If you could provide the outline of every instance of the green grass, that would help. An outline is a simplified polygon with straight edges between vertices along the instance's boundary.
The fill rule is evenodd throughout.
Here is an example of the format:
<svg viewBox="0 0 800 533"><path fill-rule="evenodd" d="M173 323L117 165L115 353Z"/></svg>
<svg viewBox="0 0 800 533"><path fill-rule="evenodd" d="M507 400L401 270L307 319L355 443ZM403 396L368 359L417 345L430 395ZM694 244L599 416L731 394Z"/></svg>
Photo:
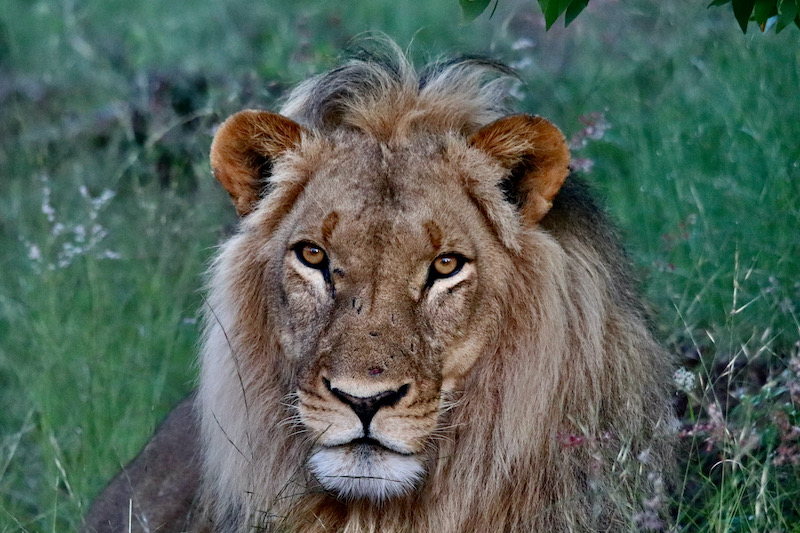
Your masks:
<svg viewBox="0 0 800 533"><path fill-rule="evenodd" d="M703 2L594 2L571 27L546 32L535 2L501 1L495 17L460 27L457 1L332 3L318 0L287 6L277 2L28 2L9 0L0 17L0 531L74 531L94 494L143 444L160 418L193 386L201 271L235 218L227 196L211 179L206 156L213 128L225 115L247 106L271 107L284 89L329 65L352 37L370 29L384 31L421 58L449 51L486 53L517 65L522 79L520 109L551 117L571 138L582 130L581 116L602 112L611 129L573 153L595 163L588 175L619 222L651 303L658 333L698 382L686 393L683 438L686 456L671 505L681 531L800 531L800 467L791 462L800 445L791 428L800 425L800 362L797 358L800 322L800 50L797 30L743 36L729 13L705 9ZM107 189L115 194L103 206L91 206Z"/></svg>

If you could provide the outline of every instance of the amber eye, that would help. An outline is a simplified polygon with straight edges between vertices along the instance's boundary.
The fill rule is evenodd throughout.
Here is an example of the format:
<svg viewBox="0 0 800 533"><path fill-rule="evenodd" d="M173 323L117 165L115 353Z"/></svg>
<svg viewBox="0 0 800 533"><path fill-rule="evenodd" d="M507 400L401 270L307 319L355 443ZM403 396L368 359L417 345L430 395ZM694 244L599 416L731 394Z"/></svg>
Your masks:
<svg viewBox="0 0 800 533"><path fill-rule="evenodd" d="M431 280L453 276L460 271L466 261L464 257L456 254L446 254L438 257L434 260L431 266L430 275Z"/></svg>
<svg viewBox="0 0 800 533"><path fill-rule="evenodd" d="M300 243L295 246L295 252L300 262L309 267L317 269L324 269L327 265L327 256L323 249L311 243Z"/></svg>

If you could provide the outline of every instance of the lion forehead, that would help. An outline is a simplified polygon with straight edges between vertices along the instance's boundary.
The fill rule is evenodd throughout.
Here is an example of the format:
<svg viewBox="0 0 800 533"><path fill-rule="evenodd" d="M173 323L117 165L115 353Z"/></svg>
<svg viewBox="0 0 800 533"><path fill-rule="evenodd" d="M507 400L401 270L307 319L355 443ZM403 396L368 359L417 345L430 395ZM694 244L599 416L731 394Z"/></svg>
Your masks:
<svg viewBox="0 0 800 533"><path fill-rule="evenodd" d="M355 247L374 245L383 247L420 242L437 250L448 244L452 246L466 246L463 229L468 228L474 233L487 224L465 186L472 169L451 159L444 150L445 140L427 139L407 144L389 145L355 134L335 144L321 144L312 148L317 163L293 208L293 217L288 224L296 228L295 233L306 233L325 242L342 235ZM461 239L449 244L448 239Z"/></svg>

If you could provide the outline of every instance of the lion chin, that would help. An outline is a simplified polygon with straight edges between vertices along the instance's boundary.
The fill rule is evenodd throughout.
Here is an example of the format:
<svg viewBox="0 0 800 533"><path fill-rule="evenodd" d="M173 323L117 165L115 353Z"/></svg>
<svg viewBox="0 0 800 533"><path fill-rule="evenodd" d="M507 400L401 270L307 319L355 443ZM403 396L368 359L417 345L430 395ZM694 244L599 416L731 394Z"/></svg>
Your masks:
<svg viewBox="0 0 800 533"><path fill-rule="evenodd" d="M308 464L309 469L323 486L344 500L368 499L374 502L379 502L409 493L419 484L424 474L424 468L421 461L414 455L405 455L394 452L380 445L377 441L368 442L364 438L364 442L354 442L343 446L329 447L320 447L313 452Z"/></svg>

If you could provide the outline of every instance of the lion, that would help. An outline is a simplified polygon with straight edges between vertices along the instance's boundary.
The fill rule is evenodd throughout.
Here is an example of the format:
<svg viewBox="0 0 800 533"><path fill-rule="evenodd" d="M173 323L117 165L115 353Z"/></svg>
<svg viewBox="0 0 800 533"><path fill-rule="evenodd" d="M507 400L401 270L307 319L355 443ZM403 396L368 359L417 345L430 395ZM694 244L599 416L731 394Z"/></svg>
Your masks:
<svg viewBox="0 0 800 533"><path fill-rule="evenodd" d="M214 136L210 156L213 173L232 198L241 221L235 234L221 246L209 271L198 389L158 430L154 440L96 501L85 522L88 531L153 531L407 533L626 531L637 529L645 500L671 465L670 357L654 338L617 232L591 198L586 185L570 172L569 148L560 130L543 117L512 113L505 104L510 69L485 59L466 58L434 63L418 71L394 45L378 54L360 54L335 69L304 82L291 93L280 112L244 110L225 120Z"/></svg>

